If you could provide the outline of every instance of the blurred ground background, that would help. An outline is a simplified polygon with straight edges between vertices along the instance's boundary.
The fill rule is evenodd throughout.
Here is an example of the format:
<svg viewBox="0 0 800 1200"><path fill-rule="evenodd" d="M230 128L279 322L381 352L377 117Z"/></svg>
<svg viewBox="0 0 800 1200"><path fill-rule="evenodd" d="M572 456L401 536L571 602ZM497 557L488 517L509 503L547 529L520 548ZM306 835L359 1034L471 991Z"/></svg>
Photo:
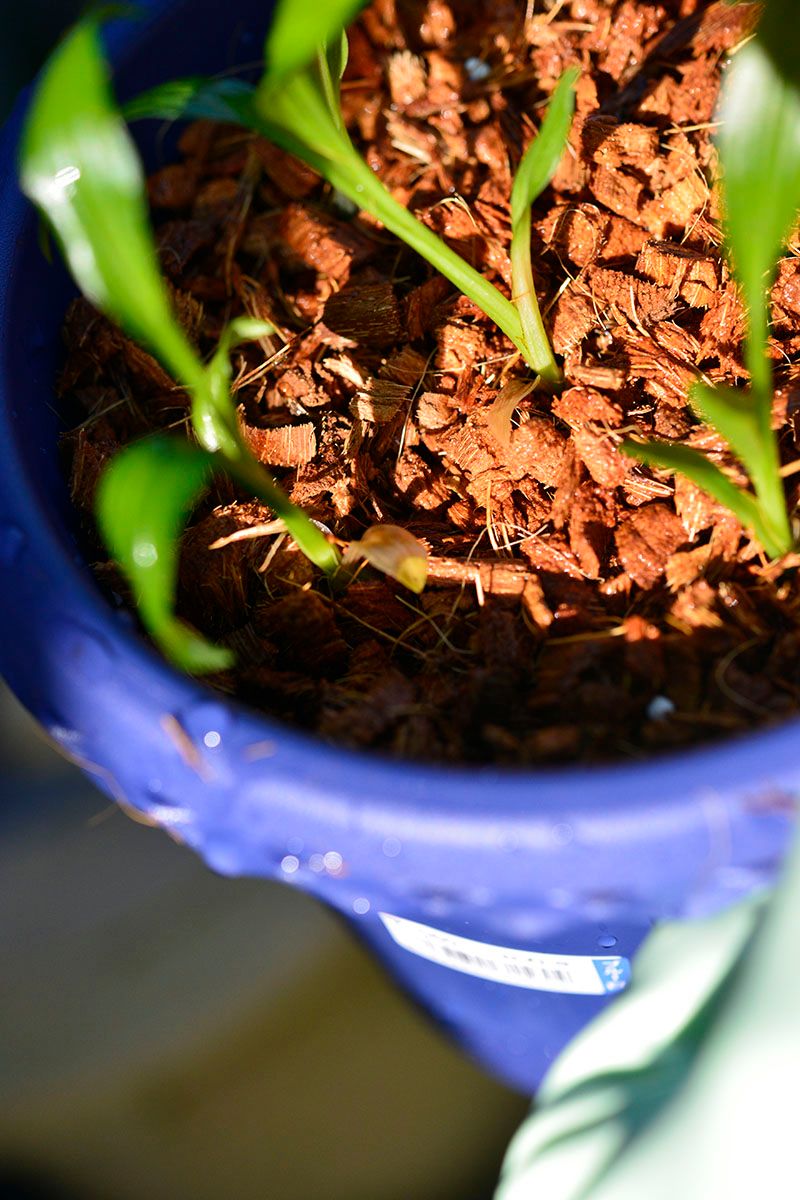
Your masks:
<svg viewBox="0 0 800 1200"><path fill-rule="evenodd" d="M134 824L49 748L11 696L0 691L0 1088L0 1200L282 1200L483 1200L491 1195L502 1151L527 1105L464 1061L392 987L328 913L300 894L267 882L221 880L161 833ZM0 121L67 21L83 6L69 0L27 0L23 6L0 0Z"/></svg>

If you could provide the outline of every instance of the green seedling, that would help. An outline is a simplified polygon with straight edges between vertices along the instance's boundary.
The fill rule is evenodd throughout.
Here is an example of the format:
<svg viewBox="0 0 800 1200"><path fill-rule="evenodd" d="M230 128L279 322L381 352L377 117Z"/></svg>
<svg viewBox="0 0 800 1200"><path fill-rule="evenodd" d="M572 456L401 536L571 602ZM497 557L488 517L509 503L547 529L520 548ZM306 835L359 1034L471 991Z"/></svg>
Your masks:
<svg viewBox="0 0 800 1200"><path fill-rule="evenodd" d="M285 54L292 39L286 33L303 17L294 0L283 0L265 46L265 73L257 86L229 80L186 79L163 85L133 101L126 109L127 118L221 117L248 126L310 165L329 183L361 209L368 212L439 271L501 328L543 383L557 385L561 376L546 334L536 296L531 264L531 206L553 177L565 147L572 120L577 69L566 70L555 89L540 130L522 158L514 184L511 201L512 235L512 299L506 297L394 198L353 146L340 111L340 81L347 61L347 43L343 33L318 41L311 63L298 67L297 56Z"/></svg>
<svg viewBox="0 0 800 1200"><path fill-rule="evenodd" d="M726 250L741 291L748 318L745 359L750 376L749 392L696 382L689 398L698 415L718 431L747 471L753 491L742 489L702 453L679 443L626 441L622 449L648 465L683 474L730 510L757 536L768 556L780 557L792 549L793 542L781 475L777 439L772 427L773 373L769 350L769 293L776 275L778 261L796 221L800 200L800 90L782 68L773 47L783 36L779 29L781 10L789 23L794 17L783 2L771 3L759 34L737 53L729 69L719 111L721 126L717 139L724 199Z"/></svg>
<svg viewBox="0 0 800 1200"><path fill-rule="evenodd" d="M270 507L308 558L330 577L340 572L341 556L316 523L291 502L244 444L230 392L230 352L238 342L267 336L270 326L240 318L228 324L209 363L202 362L178 323L160 272L147 210L144 174L111 92L96 20L86 19L70 34L51 60L34 99L24 135L21 162L21 184L51 224L77 283L93 303L154 354L191 396L190 422L196 442L159 435L124 450L107 469L98 490L98 521L110 550L132 583L146 627L172 661L192 672L222 669L232 663L229 652L207 641L176 618L177 540L188 515L216 472L226 474ZM316 168L323 177L420 252L503 328L531 366L545 382L555 383L559 376L536 303L530 255L530 207L554 173L569 131L574 105L575 71L567 72L559 83L540 132L523 158L512 196L513 301L508 299L393 199L353 147L341 116L339 87L348 47L341 28L361 7L359 0L335 0L322 11L310 0L282 0L266 45L264 77L256 88L237 80L184 80L166 84L129 105L127 116L197 116L238 121L263 133ZM402 531L375 527L353 546L338 581L348 579L352 563L359 557L418 592L425 585L426 559L420 545Z"/></svg>
<svg viewBox="0 0 800 1200"><path fill-rule="evenodd" d="M193 672L216 670L230 664L230 654L191 631L173 615L177 560L176 541L187 513L216 472L227 474L271 507L306 556L329 576L337 572L341 556L315 523L284 494L243 443L230 393L230 351L238 341L265 336L272 327L240 317L227 327L210 362L203 363L176 320L159 268L147 214L145 183L139 159L111 95L96 23L86 20L69 35L50 62L35 97L25 131L21 157L21 185L49 219L76 281L90 300L157 356L191 396L191 423L198 445L165 435L149 439L118 454L106 472L99 490L99 523L112 553L129 577L139 600L143 621L163 650L175 663Z"/></svg>

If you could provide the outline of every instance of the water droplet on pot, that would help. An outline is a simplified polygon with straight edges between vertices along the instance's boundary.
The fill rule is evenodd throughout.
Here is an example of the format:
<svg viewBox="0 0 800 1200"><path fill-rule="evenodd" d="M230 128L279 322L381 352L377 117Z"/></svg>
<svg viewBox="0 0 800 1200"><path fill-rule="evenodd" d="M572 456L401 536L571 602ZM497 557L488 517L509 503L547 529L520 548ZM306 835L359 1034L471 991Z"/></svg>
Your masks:
<svg viewBox="0 0 800 1200"><path fill-rule="evenodd" d="M193 815L190 809L172 804L167 801L153 805L147 810L149 817L162 827L166 829L178 829L189 825L193 819Z"/></svg>
<svg viewBox="0 0 800 1200"><path fill-rule="evenodd" d="M358 915L363 915L369 912L371 905L368 899L362 897L354 900L352 906L354 912Z"/></svg>
<svg viewBox="0 0 800 1200"><path fill-rule="evenodd" d="M572 826L566 823L558 823L552 827L552 836L555 843L559 845L567 845L573 840L574 834Z"/></svg>
<svg viewBox="0 0 800 1200"><path fill-rule="evenodd" d="M518 833L513 831L502 833L498 839L498 845L503 851L510 852L514 852L518 850L520 845L520 838Z"/></svg>
<svg viewBox="0 0 800 1200"><path fill-rule="evenodd" d="M80 735L77 731L66 726L60 723L56 720L44 720L43 723L50 737L61 746L68 751L80 741Z"/></svg>
<svg viewBox="0 0 800 1200"><path fill-rule="evenodd" d="M0 528L0 566L7 567L13 566L18 562L27 543L27 538L22 529L13 524L2 524Z"/></svg>
<svg viewBox="0 0 800 1200"><path fill-rule="evenodd" d="M148 802L147 811L150 817L160 825L169 828L175 826L183 826L191 823L193 816L192 811L166 794L164 784L161 778L153 776L148 782L145 789L145 798Z"/></svg>
<svg viewBox="0 0 800 1200"><path fill-rule="evenodd" d="M320 873L325 869L324 856L319 853L315 853L310 856L308 863L310 870L316 873Z"/></svg>
<svg viewBox="0 0 800 1200"><path fill-rule="evenodd" d="M618 939L616 936L608 934L598 938L598 946L604 949L610 949L617 945Z"/></svg>
<svg viewBox="0 0 800 1200"><path fill-rule="evenodd" d="M324 854L323 859L324 868L331 874L335 874L341 871L343 864L343 859L341 854L336 851L329 851Z"/></svg>
<svg viewBox="0 0 800 1200"><path fill-rule="evenodd" d="M281 870L287 875L292 875L299 869L300 863L298 857L292 854L287 854L281 861Z"/></svg>
<svg viewBox="0 0 800 1200"><path fill-rule="evenodd" d="M397 837L390 835L384 839L382 846L383 853L386 857L393 858L398 857L402 850L402 843Z"/></svg>
<svg viewBox="0 0 800 1200"><path fill-rule="evenodd" d="M302 853L304 847L304 843L302 839L298 837L290 837L286 843L287 852L294 855L298 855Z"/></svg>
<svg viewBox="0 0 800 1200"><path fill-rule="evenodd" d="M204 700L187 707L178 714L178 720L190 739L197 744L201 743L208 749L217 749L223 742L230 723L230 713L225 706L214 700Z"/></svg>

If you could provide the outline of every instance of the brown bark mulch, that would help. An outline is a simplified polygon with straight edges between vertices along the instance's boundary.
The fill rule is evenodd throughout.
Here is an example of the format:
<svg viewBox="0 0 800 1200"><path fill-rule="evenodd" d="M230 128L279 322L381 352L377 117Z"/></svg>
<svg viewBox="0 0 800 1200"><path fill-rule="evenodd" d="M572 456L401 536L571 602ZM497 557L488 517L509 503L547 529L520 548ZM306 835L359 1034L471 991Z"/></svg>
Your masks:
<svg viewBox="0 0 800 1200"><path fill-rule="evenodd" d="M687 387L699 370L710 380L746 385L741 353L744 317L722 252L712 139L714 108L724 57L752 31L757 6L682 0L558 0L545 9L511 0L375 0L353 31L342 102L355 141L398 198L505 292L509 293L509 198L513 172L561 72L574 63L582 69L571 141L555 180L534 209L534 267L542 309L566 378L556 394L532 388L526 367L492 323L413 253L285 154L245 131L200 122L180 136L181 160L158 171L149 183L162 261L184 326L205 354L230 316L245 312L273 321L280 333L235 353L235 396L248 443L298 503L345 541L378 521L405 526L430 549L430 584L419 598L367 570L336 598L286 538L258 530L272 515L222 482L196 515L183 544L179 611L199 629L236 647L240 667L213 684L335 743L428 760L523 764L636 757L740 731L797 711L800 592L791 562L772 566L734 518L689 483L643 468L618 449L628 432L678 439L742 476L724 443L687 408ZM73 498L88 520L98 471L119 445L152 429L186 426L187 399L152 358L78 300L65 322L68 356L61 387L77 426L67 436ZM800 257L784 258L773 295L773 347L779 382L774 417L786 465L799 458ZM92 533L87 533L101 579L125 592Z"/></svg>

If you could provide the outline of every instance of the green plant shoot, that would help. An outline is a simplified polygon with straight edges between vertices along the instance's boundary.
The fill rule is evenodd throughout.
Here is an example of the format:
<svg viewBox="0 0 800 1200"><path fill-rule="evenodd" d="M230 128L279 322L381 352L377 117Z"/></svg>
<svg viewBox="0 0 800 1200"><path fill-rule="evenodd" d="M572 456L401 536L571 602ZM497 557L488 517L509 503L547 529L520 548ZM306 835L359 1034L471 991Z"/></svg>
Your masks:
<svg viewBox="0 0 800 1200"><path fill-rule="evenodd" d="M784 36L780 13L790 22L793 18L784 2L770 4L758 35L737 53L729 69L719 111L721 127L717 138L724 198L726 247L747 311L745 360L750 376L749 392L695 383L689 397L698 415L715 427L747 470L753 492L742 490L702 454L686 446L661 442L625 442L625 452L652 466L684 474L730 510L755 533L769 556L778 557L790 551L793 542L782 483L777 439L772 428L773 374L769 351L769 293L776 274L778 260L794 226L800 206L800 91L773 51L775 42Z"/></svg>
<svg viewBox="0 0 800 1200"><path fill-rule="evenodd" d="M553 177L563 154L575 109L575 87L580 73L576 67L563 73L554 91L537 137L531 142L520 164L513 182L511 201L512 240L511 244L512 296L520 317L525 345L536 349L537 360L544 364L539 373L546 382L557 382L559 374L546 333L536 296L532 267L531 242L531 207Z"/></svg>
<svg viewBox="0 0 800 1200"><path fill-rule="evenodd" d="M512 202L513 244L512 301L496 288L394 198L353 146L344 124L340 106L340 81L346 64L347 44L344 35L319 38L312 63L299 69L281 32L297 19L294 0L283 0L265 47L266 70L257 88L241 84L232 89L230 80L187 79L162 86L136 99L125 111L129 118L148 116L168 119L219 115L221 105L228 118L250 127L313 167L331 185L373 216L438 270L504 331L528 364L545 383L556 384L561 377L546 334L536 298L531 267L530 206L552 178L565 147L572 119L576 70L566 71L556 88L540 132L524 155L515 184Z"/></svg>
<svg viewBox="0 0 800 1200"><path fill-rule="evenodd" d="M152 350L192 396L191 420L199 445L167 451L161 441L150 440L116 457L100 495L100 523L143 603L141 612L150 632L172 659L190 670L219 669L220 650L181 630L164 615L174 602L174 540L178 518L213 470L229 473L275 511L305 554L325 572L334 573L341 558L318 527L287 497L245 447L229 392L231 346L237 341L269 332L263 324L240 320L232 322L208 366L199 359L175 318L159 268L147 216L144 180L139 161L111 95L96 24L86 20L71 33L53 57L36 94L25 131L21 157L21 186L50 220L76 281L94 304ZM156 521L151 498L154 479L163 488L165 513ZM140 528L140 511L148 518Z"/></svg>

